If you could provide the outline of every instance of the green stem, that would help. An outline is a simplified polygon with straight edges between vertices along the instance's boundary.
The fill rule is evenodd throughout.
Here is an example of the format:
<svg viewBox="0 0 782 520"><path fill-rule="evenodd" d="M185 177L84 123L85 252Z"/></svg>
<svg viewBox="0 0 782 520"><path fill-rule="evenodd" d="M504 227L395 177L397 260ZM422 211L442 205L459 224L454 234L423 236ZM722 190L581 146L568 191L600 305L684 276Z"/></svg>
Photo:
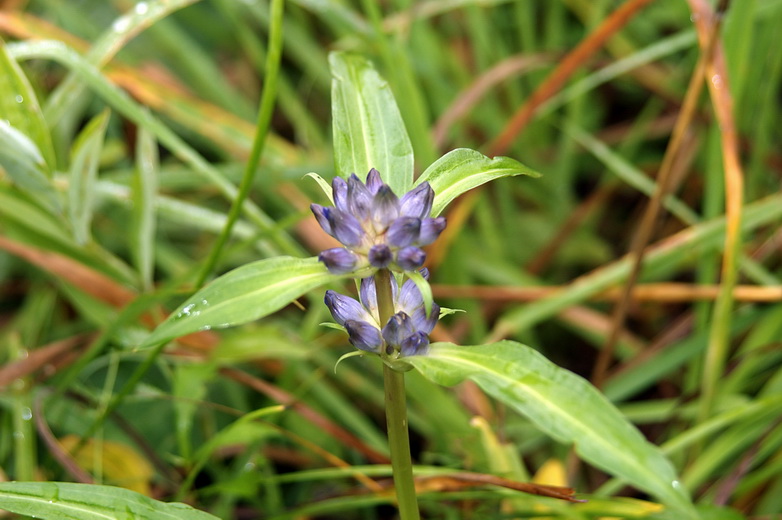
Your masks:
<svg viewBox="0 0 782 520"><path fill-rule="evenodd" d="M393 369L384 363L385 402L388 436L394 481L401 520L416 520L420 519L413 476L408 430L404 373ZM394 307L391 283L391 273L387 270L379 270L375 276L375 281L380 322L384 324L394 315Z"/></svg>
<svg viewBox="0 0 782 520"><path fill-rule="evenodd" d="M256 174L270 125L276 98L277 88L277 83L282 51L282 25L284 0L273 0L271 7L271 19L269 37L269 48L265 69L265 81L260 103L255 137L251 151L237 195L232 204L223 230L203 266L195 285L198 289L203 285L216 264L234 225L240 214L245 200L248 196Z"/></svg>

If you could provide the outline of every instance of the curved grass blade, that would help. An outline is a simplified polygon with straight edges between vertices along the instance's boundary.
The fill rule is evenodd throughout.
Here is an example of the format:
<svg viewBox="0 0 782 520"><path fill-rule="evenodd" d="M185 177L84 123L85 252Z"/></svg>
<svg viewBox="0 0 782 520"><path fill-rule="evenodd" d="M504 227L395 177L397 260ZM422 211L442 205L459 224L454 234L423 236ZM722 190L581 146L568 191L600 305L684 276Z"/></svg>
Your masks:
<svg viewBox="0 0 782 520"><path fill-rule="evenodd" d="M46 520L102 520L122 518L132 518L136 520L218 520L215 516L181 503L164 503L127 489L109 486L53 482L0 482L0 508L12 512Z"/></svg>
<svg viewBox="0 0 782 520"><path fill-rule="evenodd" d="M95 188L100 157L102 151L104 138L110 115L110 111L106 109L94 118L93 118L79 135L73 147L70 169L70 180L68 196L69 200L69 216L76 240L81 245L86 244L90 238L90 228L93 212Z"/></svg>
<svg viewBox="0 0 782 520"><path fill-rule="evenodd" d="M62 210L60 195L54 187L49 177L47 165L37 145L25 134L4 120L0 120L0 166L12 180L15 186L29 194L52 214L59 214Z"/></svg>
<svg viewBox="0 0 782 520"><path fill-rule="evenodd" d="M671 464L658 448L646 441L643 437L597 389L580 377L553 364L536 351L524 345L510 341L503 341L493 344L469 347L440 343L432 345L428 356L412 356L406 360L426 377L438 384L453 385L465 379L471 379L487 392L509 405L527 417L541 430L559 442L573 444L577 453L586 461L653 495L679 514L679 518L697 518L697 514L678 480Z"/></svg>
<svg viewBox="0 0 782 520"><path fill-rule="evenodd" d="M132 9L115 20L111 26L92 46L85 56L85 60L99 68L103 67L107 63L132 39L144 30L163 18L176 11L196 2L197 0L140 1ZM74 103L85 90L85 85L75 72L71 72L65 80L53 91L48 100L45 108L47 119L50 125L54 126L72 106L78 105Z"/></svg>
<svg viewBox="0 0 782 520"><path fill-rule="evenodd" d="M159 159L157 147L157 142L152 134L142 127L138 133L138 137L136 149L136 169L133 179L131 197L133 202L132 215L131 252L134 264L138 271L142 287L146 290L151 290L153 286L155 237L156 233L156 201L158 189L158 181Z"/></svg>
<svg viewBox="0 0 782 520"><path fill-rule="evenodd" d="M117 111L140 126L145 128L156 137L158 141L205 179L216 186L221 193L230 201L237 197L238 189L201 155L168 127L136 103L124 92L111 83L97 69L72 49L60 41L44 40L12 43L8 45L8 53L17 60L38 58L49 59L59 62L78 75L97 94L101 97ZM246 216L260 229L269 233L269 239L277 251L281 251L291 254L300 252L301 248L290 236L280 231L277 223L250 201L245 201L243 206Z"/></svg>
<svg viewBox="0 0 782 520"><path fill-rule="evenodd" d="M54 150L48 128L34 91L27 78L18 64L9 53L5 44L0 41L0 114L12 126L31 139L40 151L44 161L45 167L44 171L48 177L56 166Z"/></svg>
<svg viewBox="0 0 782 520"><path fill-rule="evenodd" d="M449 152L429 166L417 180L416 185L428 180L435 193L432 212L433 217L439 215L450 202L460 195L478 186L496 179L509 176L524 175L535 177L540 177L539 173L512 159L505 157L497 157L492 159L474 150L462 148Z"/></svg>
<svg viewBox="0 0 782 520"><path fill-rule="evenodd" d="M149 347L192 332L241 324L258 319L278 310L308 291L346 276L332 274L315 258L301 259L290 257L276 257L247 264L231 271L213 281L186 301L146 339L142 347Z"/></svg>
<svg viewBox="0 0 782 520"><path fill-rule="evenodd" d="M337 174L346 178L350 173L356 173L363 181L371 168L377 168L386 184L399 196L409 191L413 181L413 149L395 100L388 84L377 72L369 61L359 56L342 52L334 52L329 55L329 62L334 79L332 83L332 107L334 151Z"/></svg>

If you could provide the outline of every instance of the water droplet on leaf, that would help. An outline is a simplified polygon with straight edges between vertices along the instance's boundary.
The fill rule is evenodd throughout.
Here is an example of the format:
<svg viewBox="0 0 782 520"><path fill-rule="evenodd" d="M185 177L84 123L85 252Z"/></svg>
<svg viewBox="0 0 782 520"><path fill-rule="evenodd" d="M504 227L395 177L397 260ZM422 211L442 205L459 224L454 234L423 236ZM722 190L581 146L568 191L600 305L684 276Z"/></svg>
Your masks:
<svg viewBox="0 0 782 520"><path fill-rule="evenodd" d="M137 14L141 15L146 14L149 10L149 5L145 2L138 2L140 3L136 4L134 10Z"/></svg>
<svg viewBox="0 0 782 520"><path fill-rule="evenodd" d="M125 31L130 27L130 22L128 18L123 16L115 21L112 25L112 29L116 32L120 33Z"/></svg>

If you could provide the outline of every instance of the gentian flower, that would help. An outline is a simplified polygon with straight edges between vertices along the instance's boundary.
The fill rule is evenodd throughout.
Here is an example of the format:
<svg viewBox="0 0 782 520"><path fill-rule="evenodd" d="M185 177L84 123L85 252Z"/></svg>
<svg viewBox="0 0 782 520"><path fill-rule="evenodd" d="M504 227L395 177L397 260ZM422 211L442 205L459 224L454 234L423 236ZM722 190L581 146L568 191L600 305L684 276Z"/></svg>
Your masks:
<svg viewBox="0 0 782 520"><path fill-rule="evenodd" d="M396 352L401 356L421 355L427 353L429 342L429 336L439 318L440 307L433 302L430 317L426 316L423 298L420 291L414 282L408 278L399 290L396 281L392 275L391 280L395 314L384 324L380 323L375 282L373 276L362 279L359 292L359 301L331 290L327 291L324 300L335 321L344 327L348 333L350 342L357 348L368 352L391 354ZM428 279L428 271L422 268L421 273Z"/></svg>
<svg viewBox="0 0 782 520"><path fill-rule="evenodd" d="M318 257L333 274L344 274L369 265L378 269L388 268L394 270L411 271L421 268L427 256L420 247L430 244L438 237L445 227L446 221L444 217L430 218L434 193L428 182L423 182L400 198L381 180L379 172L374 168L369 171L365 184L354 173L346 180L336 176L332 182L334 207L326 207L312 203L311 209L321 227L345 246L324 251Z"/></svg>

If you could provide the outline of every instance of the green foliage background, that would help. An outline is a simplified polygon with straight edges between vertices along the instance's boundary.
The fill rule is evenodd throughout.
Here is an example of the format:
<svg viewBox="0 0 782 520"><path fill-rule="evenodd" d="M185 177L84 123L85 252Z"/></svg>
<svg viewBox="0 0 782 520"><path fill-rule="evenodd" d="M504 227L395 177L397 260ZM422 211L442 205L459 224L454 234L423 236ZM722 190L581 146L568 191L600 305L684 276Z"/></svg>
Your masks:
<svg viewBox="0 0 782 520"><path fill-rule="evenodd" d="M132 452L155 468L141 477L155 498L186 501L221 518L392 518L388 496L379 492L355 493L367 483L356 475L388 476L379 366L360 357L334 364L349 349L343 334L320 326L329 316L317 290L260 322L184 338L153 359L137 349L154 326L191 294L224 225L253 145L257 107L264 88L270 13L269 2L168 0L159 2L30 0L6 2L0 16L4 47L0 64L0 200L0 385L0 465L9 480L79 481L78 464L64 463L54 438L90 433L95 454L104 440L121 443L129 470L116 472L108 458L81 464L91 480L116 485L135 473ZM770 518L782 510L781 433L782 400L780 274L780 80L782 57L775 44L782 11L780 0L732 1L719 30L725 56L735 115L745 184L737 293L729 320L713 319L726 231L721 133L708 92L701 95L674 169L677 188L664 204L638 281L649 295L631 301L625 330L601 390L669 458L706 518ZM627 257L700 53L687 1L661 0L641 9L558 88L503 153L545 174L539 179L501 178L448 208L449 232L429 252L435 298L443 305L467 310L444 319L435 339L473 345L508 337L531 345L559 365L588 378L609 334L613 304L597 296L626 282L631 269ZM488 153L512 117L578 44L601 27L622 1L326 1L292 0L285 3L277 99L255 182L211 275L278 254L306 258L329 245L309 214L308 203L325 199L307 173L334 176L329 51L347 50L369 57L387 80L407 126L418 175L450 149L465 147ZM475 387L441 388L411 371L408 379L414 458L433 485L421 498L425 516L441 518L552 517L556 518L665 517L652 503L605 497L650 498L579 462L570 446L547 437L524 416L487 398ZM442 473L466 470L526 481L551 459L568 467L568 483L591 502L572 505L492 487L440 489ZM727 346L724 363L708 368L715 333ZM118 393L146 364L151 364L132 392ZM250 413L278 404L287 407L259 417ZM681 287L689 297L668 301ZM95 422L114 403L109 420Z"/></svg>

